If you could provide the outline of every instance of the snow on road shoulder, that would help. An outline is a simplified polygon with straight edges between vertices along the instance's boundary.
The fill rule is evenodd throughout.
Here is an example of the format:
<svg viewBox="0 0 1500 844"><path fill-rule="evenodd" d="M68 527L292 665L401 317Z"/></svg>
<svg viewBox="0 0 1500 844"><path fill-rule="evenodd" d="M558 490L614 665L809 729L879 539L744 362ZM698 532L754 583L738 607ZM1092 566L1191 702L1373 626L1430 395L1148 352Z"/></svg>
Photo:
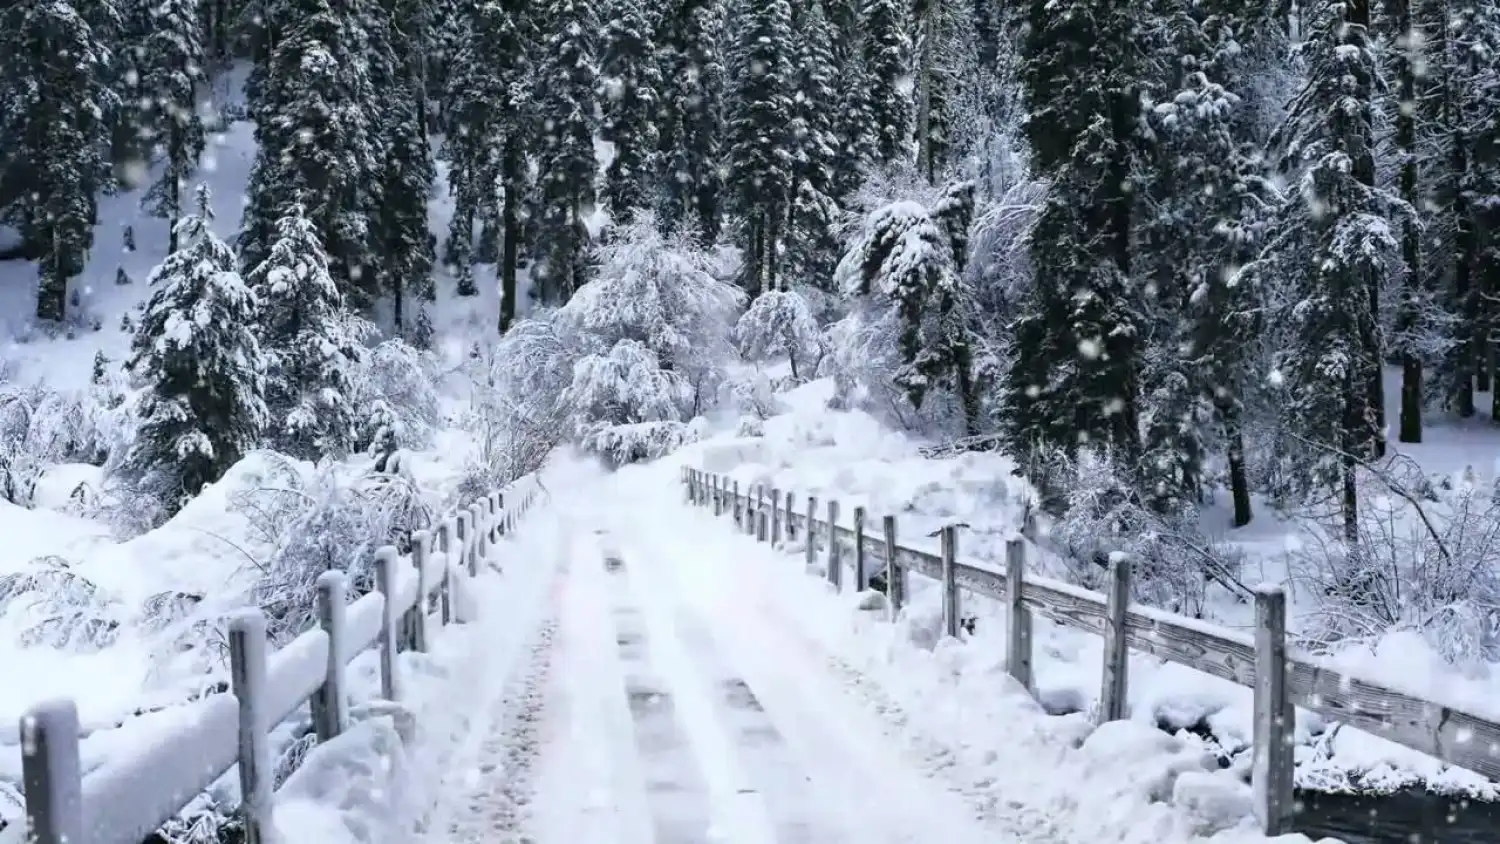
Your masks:
<svg viewBox="0 0 1500 844"><path fill-rule="evenodd" d="M1207 840L1237 844L1266 841L1250 819L1249 790L1238 771L1220 770L1214 755L1192 738L1168 736L1147 723L1117 722L1095 729L1082 714L1051 716L1004 672L1004 648L983 634L969 643L936 639L931 611L915 611L893 625L862 609L853 595L832 595L824 583L803 573L800 556L779 553L734 532L728 521L685 507L675 462L621 472L620 483L631 490L641 519L647 515L682 548L691 549L700 588L766 597L773 624L801 633L801 663L818 651L832 667L863 676L875 687L863 696L870 709L883 712L893 740L903 744L910 758L924 758L984 814L1037 831L1038 819L1046 818L1046 840L1158 844ZM1297 834L1277 840L1307 841Z"/></svg>
<svg viewBox="0 0 1500 844"><path fill-rule="evenodd" d="M542 501L490 557L502 570L486 568L468 587L464 602L477 612L472 622L441 627L428 654L404 654L401 663L401 705L394 707L378 702L368 708L369 717L339 740L314 749L277 798L277 823L284 844L332 844L413 841L413 830L425 829L433 840L452 841L451 830L474 814L490 819L493 806L475 805L475 795L507 794L494 783L516 772L501 764L511 748L493 739L507 735L521 695L510 697L542 663L537 658L559 568L565 559L568 530L560 506ZM351 665L351 684L356 697L374 698L379 688L378 664L371 650ZM513 795L525 785L516 780L506 784ZM410 731L410 743L399 740L402 729Z"/></svg>

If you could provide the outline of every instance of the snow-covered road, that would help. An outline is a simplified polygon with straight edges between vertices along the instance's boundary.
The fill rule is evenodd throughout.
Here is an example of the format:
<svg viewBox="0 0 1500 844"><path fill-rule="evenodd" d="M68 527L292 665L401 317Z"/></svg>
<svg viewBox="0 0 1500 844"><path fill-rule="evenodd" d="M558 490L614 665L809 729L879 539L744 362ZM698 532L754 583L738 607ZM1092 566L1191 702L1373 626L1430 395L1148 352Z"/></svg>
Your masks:
<svg viewBox="0 0 1500 844"><path fill-rule="evenodd" d="M732 566L712 566L716 548L682 543L672 527L688 514L679 504L663 511L664 496L603 495L561 518L567 558L550 567L557 580L534 612L528 655L498 652L494 675L475 680L504 693L474 725L486 733L471 737L471 756L453 761L472 775L454 775L465 791L431 828L433 841L532 841L538 844L825 844L946 842L1000 844L1021 839L977 820L966 801L904 758L885 721L856 701L859 692L768 598L773 578L736 577Z"/></svg>

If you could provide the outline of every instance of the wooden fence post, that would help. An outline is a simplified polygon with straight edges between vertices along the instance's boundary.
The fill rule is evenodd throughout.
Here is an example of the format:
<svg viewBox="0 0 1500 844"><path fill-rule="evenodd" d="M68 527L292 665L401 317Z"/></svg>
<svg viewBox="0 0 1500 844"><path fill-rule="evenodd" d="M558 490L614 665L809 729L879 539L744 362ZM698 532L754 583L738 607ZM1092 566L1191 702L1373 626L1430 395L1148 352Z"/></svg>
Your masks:
<svg viewBox="0 0 1500 844"><path fill-rule="evenodd" d="M781 490L773 487L771 491L770 520L770 540L773 544L779 544L782 539L782 509L781 505L782 499Z"/></svg>
<svg viewBox="0 0 1500 844"><path fill-rule="evenodd" d="M825 574L828 580L837 590L842 591L842 580L841 549L837 541L837 520L839 513L839 506L837 500L830 500L827 507L828 527L828 545L826 559L827 570Z"/></svg>
<svg viewBox="0 0 1500 844"><path fill-rule="evenodd" d="M1023 602L1024 590L1025 548L1023 540L1017 537L1006 541L1006 594L1008 631L1007 644L1007 673L1029 691L1032 686L1032 620L1030 611Z"/></svg>
<svg viewBox="0 0 1500 844"><path fill-rule="evenodd" d="M866 572L866 558L864 544L866 510L864 506L856 506L853 511L854 529L853 586L855 592L860 592L865 588Z"/></svg>
<svg viewBox="0 0 1500 844"><path fill-rule="evenodd" d="M733 514L733 523L737 526L742 526L742 511L740 493L740 483L735 479L732 489L732 499L731 503Z"/></svg>
<svg viewBox="0 0 1500 844"><path fill-rule="evenodd" d="M506 509L505 497L504 493L497 493L496 540L504 537L513 532L513 526L511 522L512 513Z"/></svg>
<svg viewBox="0 0 1500 844"><path fill-rule="evenodd" d="M501 511L499 495L493 493L485 498L489 528L486 535L488 545L492 547L497 543L500 535L499 518Z"/></svg>
<svg viewBox="0 0 1500 844"><path fill-rule="evenodd" d="M82 798L82 772L79 742L80 727L76 706L72 700L54 700L37 704L26 711L20 720L22 772L27 828L24 840L30 844L76 844L85 840Z"/></svg>
<svg viewBox="0 0 1500 844"><path fill-rule="evenodd" d="M470 521L469 542L466 551L467 567L471 578L477 577L479 572L479 563L483 547L484 528L482 511L479 504L471 504L469 508Z"/></svg>
<svg viewBox="0 0 1500 844"><path fill-rule="evenodd" d="M381 695L384 699L393 702L398 701L398 687L396 673L397 643L395 633L395 616L397 597L399 556L394 546L384 546L376 552L377 587L384 599L381 628L378 644L380 649Z"/></svg>
<svg viewBox="0 0 1500 844"><path fill-rule="evenodd" d="M1130 599L1130 562L1126 554L1114 553L1110 562L1110 580L1107 594L1106 623L1104 629L1104 647L1101 690L1096 720L1097 725L1126 718L1128 686L1128 645L1126 616Z"/></svg>
<svg viewBox="0 0 1500 844"><path fill-rule="evenodd" d="M413 561L417 571L418 583L418 595L413 610L413 650L422 653L428 652L430 644L430 633L428 625L429 613L429 596L433 586L429 579L428 552L431 535L426 529L413 532Z"/></svg>
<svg viewBox="0 0 1500 844"><path fill-rule="evenodd" d="M440 604L441 622L445 627L453 621L452 602L452 559L450 555L451 536L455 520L450 517L443 520L439 526L437 550L444 555L444 563L441 575Z"/></svg>
<svg viewBox="0 0 1500 844"><path fill-rule="evenodd" d="M897 530L896 517L892 515L884 515L882 521L882 525L885 548L885 565L886 585L889 610L889 620L893 622L897 619L905 601L906 585L904 570L897 561Z"/></svg>
<svg viewBox="0 0 1500 844"><path fill-rule="evenodd" d="M804 533L805 546L805 562L808 567L812 566L816 560L816 532L814 528L817 500L816 496L808 496L807 501L806 521Z"/></svg>
<svg viewBox="0 0 1500 844"><path fill-rule="evenodd" d="M720 490L721 480L716 474L712 480L712 489L711 494L713 513L716 518L723 516L723 497Z"/></svg>
<svg viewBox="0 0 1500 844"><path fill-rule="evenodd" d="M1293 801L1293 751L1294 709L1288 695L1287 674L1285 591L1280 587L1264 585L1256 588L1256 657L1252 776L1252 796L1254 811L1265 835L1274 836L1290 832L1295 808Z"/></svg>
<svg viewBox="0 0 1500 844"><path fill-rule="evenodd" d="M956 638L959 636L960 618L959 590L956 578L957 528L953 525L945 525L940 532L941 577L942 597L942 613L945 635Z"/></svg>
<svg viewBox="0 0 1500 844"><path fill-rule="evenodd" d="M329 570L319 575L316 582L319 625L328 637L328 656L323 683L310 700L313 725L318 742L324 743L341 734L345 726L344 674L345 670L345 632L347 577L343 571Z"/></svg>
<svg viewBox="0 0 1500 844"><path fill-rule="evenodd" d="M267 629L265 615L258 610L241 611L230 622L228 633L232 690L238 701L238 764L242 801L239 811L243 825L242 840L247 844L266 844L274 834L272 818L273 780L273 761L270 754L267 688Z"/></svg>
<svg viewBox="0 0 1500 844"><path fill-rule="evenodd" d="M795 540L796 536L796 520L792 518L793 497L792 490L787 490L786 495L786 521L786 536L787 540Z"/></svg>
<svg viewBox="0 0 1500 844"><path fill-rule="evenodd" d="M756 531L757 516L756 512L759 502L759 485L747 486L744 515L741 527L744 534L754 537Z"/></svg>

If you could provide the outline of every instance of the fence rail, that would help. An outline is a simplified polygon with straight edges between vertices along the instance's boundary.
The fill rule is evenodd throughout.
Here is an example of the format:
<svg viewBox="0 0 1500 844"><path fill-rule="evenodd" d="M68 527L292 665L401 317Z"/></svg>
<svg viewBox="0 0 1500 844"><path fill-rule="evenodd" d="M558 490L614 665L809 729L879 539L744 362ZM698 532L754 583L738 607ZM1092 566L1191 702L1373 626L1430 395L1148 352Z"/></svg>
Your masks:
<svg viewBox="0 0 1500 844"><path fill-rule="evenodd" d="M1289 833L1293 814L1293 747L1295 705L1495 780L1500 780L1500 725L1463 711L1352 677L1287 643L1285 593L1279 586L1264 586L1254 589L1256 628L1252 636L1129 602L1131 562L1120 555L1111 561L1107 595L1025 572L1025 544L1018 538L1007 541L1005 571L958 559L957 527L948 525L939 532L941 551L936 554L899 545L895 516L884 516L879 537L867 533L865 508L855 508L850 526L840 525L838 502L826 502L826 517L818 519L818 498L808 495L803 513L798 513L793 492L755 487L742 494L737 481L685 467L683 477L689 502L732 516L736 525L763 541L804 538L807 563L815 562L820 542L827 555L826 578L841 589L846 552L857 587L863 584L872 559L883 563L891 618L898 614L908 595L907 571L940 581L945 634L959 636L962 591L967 590L998 600L1007 608L1007 672L1028 688L1032 688L1032 616L1037 613L1059 624L1104 636L1105 648L1097 722L1125 717L1129 649L1134 649L1254 689L1252 788L1257 819L1266 835Z"/></svg>
<svg viewBox="0 0 1500 844"><path fill-rule="evenodd" d="M529 476L448 516L433 529L413 532L409 556L388 545L377 552L377 590L347 605L347 579L343 571L327 571L317 579L319 627L305 632L274 653L268 646L265 615L257 608L240 612L229 623L231 693L211 696L197 704L194 720L177 727L145 752L110 761L85 776L81 770L79 717L73 700L46 701L32 708L21 718L20 731L29 844L139 844L232 767L239 766L244 844L263 844L269 840L274 762L270 754L269 731L309 701L314 732L320 744L340 734L347 724L346 667L361 651L379 645L382 699L395 702L401 697L396 657L400 650L427 651L434 612L440 625L461 621L454 591L455 576L473 578L499 541L534 503L538 484Z"/></svg>

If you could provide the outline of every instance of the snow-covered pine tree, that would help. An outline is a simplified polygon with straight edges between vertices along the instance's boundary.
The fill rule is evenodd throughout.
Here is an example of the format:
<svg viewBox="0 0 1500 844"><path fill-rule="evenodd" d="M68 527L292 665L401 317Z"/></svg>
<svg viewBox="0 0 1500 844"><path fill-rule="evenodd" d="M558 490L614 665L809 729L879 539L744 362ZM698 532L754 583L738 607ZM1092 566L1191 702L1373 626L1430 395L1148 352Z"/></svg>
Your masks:
<svg viewBox="0 0 1500 844"><path fill-rule="evenodd" d="M236 259L229 247L212 232L209 191L200 185L197 194L197 214L179 222L181 247L151 273L152 290L135 333L128 369L147 386L138 406L140 429L118 471L158 497L170 515L188 499L219 478L248 451L256 447L269 418L263 399L265 365L253 329L258 316L256 297L236 273Z"/></svg>
<svg viewBox="0 0 1500 844"><path fill-rule="evenodd" d="M723 165L723 111L726 77L722 47L725 13L724 0L672 0L658 29L657 45L662 59L665 90L662 103L658 165L660 191L658 220L669 232L685 224L705 243L715 243L720 235L724 185L721 169Z"/></svg>
<svg viewBox="0 0 1500 844"><path fill-rule="evenodd" d="M907 0L865 0L862 12L864 36L864 63L869 83L869 107L875 129L877 157L883 163L906 161L912 120L912 49L908 14L912 4Z"/></svg>
<svg viewBox="0 0 1500 844"><path fill-rule="evenodd" d="M521 208L527 199L527 162L539 134L532 129L537 114L534 89L530 83L538 47L535 19L540 13L521 0L486 0L466 5L463 41L450 70L450 91L444 108L446 129L443 157L449 164L449 184L454 197L454 213L444 251L444 259L456 268L460 296L478 293L472 282L473 230L476 219L499 221L501 294L499 324L503 332L514 321L517 278L523 240Z"/></svg>
<svg viewBox="0 0 1500 844"><path fill-rule="evenodd" d="M790 6L786 0L746 0L736 8L733 64L735 83L727 120L728 158L731 186L738 212L744 220L744 287L752 299L765 291L778 289L778 261L785 234L793 175L791 126L795 115Z"/></svg>
<svg viewBox="0 0 1500 844"><path fill-rule="evenodd" d="M1113 451L1129 464L1140 447L1139 412L1142 321L1132 280L1133 188L1131 179L1137 154L1140 99L1148 76L1137 41L1145 10L1135 5L1035 0L1030 7L1030 25L1023 48L1023 74L1029 112L1025 125L1038 175L1051 179L1049 194L1031 233L1029 256L1035 282L1032 296L1018 319L1004 405L1010 450L1022 462L1058 449L1071 452L1082 443Z"/></svg>
<svg viewBox="0 0 1500 844"><path fill-rule="evenodd" d="M785 266L779 273L782 290L795 282L829 289L832 285L832 273L841 255L836 229L841 213L834 196L837 187L834 176L841 144L835 132L841 94L833 87L837 73L832 46L833 28L824 13L822 0L816 0L808 5L796 7L793 17L793 118L790 131L792 155L791 180L785 230Z"/></svg>
<svg viewBox="0 0 1500 844"><path fill-rule="evenodd" d="M0 7L0 78L11 93L0 116L0 146L5 148L6 171L0 175L0 196L9 199L0 218L16 226L37 258L39 277L35 314L39 320L61 322L66 314L68 282L82 272L93 241L98 191L103 187L109 168L104 154L108 146L106 117L112 110L115 98L106 83L111 53L96 24L102 12L90 4L86 14L66 0L19 0Z"/></svg>
<svg viewBox="0 0 1500 844"><path fill-rule="evenodd" d="M427 0L388 0L383 13L394 28L390 32L394 63L392 79L380 86L383 94L379 127L383 151L383 168L379 202L374 210L375 251L380 255L375 267L381 292L391 297L395 331L425 347L431 340L431 322L427 306L436 298L432 270L435 260L433 240L429 230L428 207L435 173L427 130L425 62L419 51L430 39Z"/></svg>
<svg viewBox="0 0 1500 844"><path fill-rule="evenodd" d="M183 213L183 191L197 164L205 143L204 126L198 111L198 96L204 62L203 33L198 0L160 0L149 4L149 30L138 56L143 127L152 143L159 148L162 161L161 174L146 193L144 203L151 213L169 221L168 252L176 252L176 223Z"/></svg>
<svg viewBox="0 0 1500 844"><path fill-rule="evenodd" d="M265 399L272 416L267 440L278 450L302 459L315 460L327 456L341 457L353 449L359 426L349 400L352 370L361 359L363 321L344 312L344 300L334 279L315 224L305 216L300 205L294 205L277 223L269 254L263 262L251 270L246 279L261 304L256 326L265 361Z"/></svg>
<svg viewBox="0 0 1500 844"><path fill-rule="evenodd" d="M973 218L974 185L967 182L950 186L930 209L912 201L898 201L871 213L854 244L838 266L837 279L846 296L874 311L863 315L858 307L852 319L865 321L883 335L888 328L896 333L893 359L887 363L894 384L901 389L912 406L918 408L937 390L945 389L954 395L965 434L978 434L983 423L983 383L993 377L995 370L978 322L979 310L975 292L962 275L968 230Z"/></svg>
<svg viewBox="0 0 1500 844"><path fill-rule="evenodd" d="M593 0L550 0L546 17L547 35L538 74L538 114L543 128L538 153L540 219L537 226L538 240L546 246L546 253L536 271L538 291L543 304L564 304L584 282L591 237L585 221L595 203L596 154L594 150L599 74L597 65L599 24Z"/></svg>
<svg viewBox="0 0 1500 844"><path fill-rule="evenodd" d="M243 267L248 271L266 260L276 236L276 223L298 202L317 230L329 259L331 272L349 306L363 309L374 303L378 281L370 248L372 188L381 182L377 95L367 75L372 60L385 61L371 50L364 24L370 11L361 1L360 8L335 10L328 0L274 0L267 24L279 34L270 56L269 71L249 106L256 121L257 156L251 171L239 245Z"/></svg>
<svg viewBox="0 0 1500 844"><path fill-rule="evenodd" d="M651 206L650 186L654 176L650 171L650 161L659 143L658 122L663 85L653 34L641 0L612 0L605 29L600 67L601 78L600 103L604 118L600 138L613 144L613 156L606 170L604 191L614 222L627 224L636 211Z"/></svg>
<svg viewBox="0 0 1500 844"><path fill-rule="evenodd" d="M1334 488L1342 495L1344 536L1356 540L1359 528L1356 471L1359 460L1375 455L1380 437L1370 384L1383 363L1377 300L1371 288L1385 286L1400 248L1388 221L1411 210L1395 197L1366 183L1374 165L1374 96L1379 70L1368 39L1367 18L1359 19L1358 0L1322 0L1310 10L1309 40L1303 45L1309 79L1279 136L1288 169L1300 173L1297 188L1282 205L1263 258L1247 269L1260 278L1290 285L1289 305L1274 318L1288 327L1288 338L1278 351L1277 370L1284 384L1282 403L1291 439L1281 445L1300 485Z"/></svg>

